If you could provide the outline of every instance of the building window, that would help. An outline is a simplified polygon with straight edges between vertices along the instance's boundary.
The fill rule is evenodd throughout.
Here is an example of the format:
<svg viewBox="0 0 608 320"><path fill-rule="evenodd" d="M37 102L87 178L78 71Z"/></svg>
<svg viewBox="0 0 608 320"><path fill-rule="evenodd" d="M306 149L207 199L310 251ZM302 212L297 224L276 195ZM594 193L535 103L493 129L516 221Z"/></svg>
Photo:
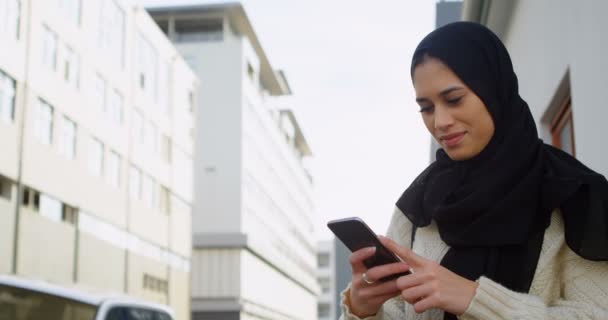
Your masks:
<svg viewBox="0 0 608 320"><path fill-rule="evenodd" d="M138 86L145 94L152 98L156 98L158 55L157 51L149 41L140 33L138 33L137 41L138 63Z"/></svg>
<svg viewBox="0 0 608 320"><path fill-rule="evenodd" d="M146 122L145 125L145 144L149 151L155 154L159 153L158 152L158 130L156 126L151 122Z"/></svg>
<svg viewBox="0 0 608 320"><path fill-rule="evenodd" d="M142 199L146 205L150 208L155 208L156 206L156 191L154 181L151 177L147 175L143 175L142 184Z"/></svg>
<svg viewBox="0 0 608 320"><path fill-rule="evenodd" d="M49 28L45 26L43 27L42 56L42 65L49 70L56 71L57 67L57 53L58 39L57 34L49 29Z"/></svg>
<svg viewBox="0 0 608 320"><path fill-rule="evenodd" d="M160 186L160 206L161 212L168 215L170 214L171 207L170 198L171 200L170 193L170 192L168 188L164 186Z"/></svg>
<svg viewBox="0 0 608 320"><path fill-rule="evenodd" d="M53 128L53 107L41 99L39 99L38 104L36 108L35 125L35 135L40 142L49 146L52 142L53 134L52 136Z"/></svg>
<svg viewBox="0 0 608 320"><path fill-rule="evenodd" d="M23 187L22 201L22 205L27 208L34 211L38 211L40 202L40 193L37 191L27 187Z"/></svg>
<svg viewBox="0 0 608 320"><path fill-rule="evenodd" d="M105 79L98 74L96 74L94 81L94 85L92 95L93 93L93 103L96 109L101 112L105 111L106 91L106 83Z"/></svg>
<svg viewBox="0 0 608 320"><path fill-rule="evenodd" d="M162 158L165 163L170 164L172 161L172 143L170 137L165 135L162 135L161 148L161 152Z"/></svg>
<svg viewBox="0 0 608 320"><path fill-rule="evenodd" d="M143 144L145 140L144 137L145 137L144 130L143 117L139 111L135 110L133 111L132 124L132 139L134 143L135 144L139 145Z"/></svg>
<svg viewBox="0 0 608 320"><path fill-rule="evenodd" d="M170 109L169 104L170 106L169 99L169 87L170 89L169 76L170 70L169 65L165 62L160 63L159 76L159 103L160 111L169 116Z"/></svg>
<svg viewBox="0 0 608 320"><path fill-rule="evenodd" d="M195 101L194 94L192 90L189 90L188 93L188 101L189 111L190 113L194 113L195 107Z"/></svg>
<svg viewBox="0 0 608 320"><path fill-rule="evenodd" d="M556 115L551 122L551 126L552 144L556 147L568 153L573 156L575 156L574 132L573 123L571 103L571 99L569 96L564 102Z"/></svg>
<svg viewBox="0 0 608 320"><path fill-rule="evenodd" d="M141 170L133 166L131 166L130 171L129 186L130 194L133 198L138 199L141 197L141 186L142 182L141 175Z"/></svg>
<svg viewBox="0 0 608 320"><path fill-rule="evenodd" d="M12 192L13 182L9 179L3 176L0 176L0 198L9 201L12 199Z"/></svg>
<svg viewBox="0 0 608 320"><path fill-rule="evenodd" d="M77 26L80 25L80 17L81 11L80 13L81 0L58 0L58 6L66 18L72 23Z"/></svg>
<svg viewBox="0 0 608 320"><path fill-rule="evenodd" d="M48 195L44 194L40 194L39 211L40 215L44 216L52 220L57 222L61 222L63 214L62 207L62 203L56 199Z"/></svg>
<svg viewBox="0 0 608 320"><path fill-rule="evenodd" d="M63 71L64 75L64 80L74 88L78 88L79 84L79 57L71 48L66 46L64 56L65 54L64 67Z"/></svg>
<svg viewBox="0 0 608 320"><path fill-rule="evenodd" d="M152 276L148 274L144 274L143 277L143 288L146 289L163 293L167 293L168 291L168 281Z"/></svg>
<svg viewBox="0 0 608 320"><path fill-rule="evenodd" d="M218 41L223 41L223 22L221 18L218 19L180 19L175 21L175 34L177 42L195 42Z"/></svg>
<svg viewBox="0 0 608 320"><path fill-rule="evenodd" d="M104 147L101 141L95 138L91 137L89 147L89 162L88 160L89 167L89 171L96 177L101 177L103 173L104 153Z"/></svg>
<svg viewBox="0 0 608 320"><path fill-rule="evenodd" d="M0 72L0 121L3 121L7 123L12 123L14 119L15 99L15 81L10 77L1 71Z"/></svg>
<svg viewBox="0 0 608 320"><path fill-rule="evenodd" d="M328 253L319 253L318 256L318 265L320 268L324 268L329 267L330 262L329 255Z"/></svg>
<svg viewBox="0 0 608 320"><path fill-rule="evenodd" d="M109 154L107 166L108 179L110 183L113 187L119 187L120 183L120 161L121 163L120 156L115 152L111 151Z"/></svg>
<svg viewBox="0 0 608 320"><path fill-rule="evenodd" d="M123 122L123 115L124 111L123 102L123 98L121 94L117 91L113 90L110 97L109 102L109 109L111 118L114 123L119 126L122 126Z"/></svg>
<svg viewBox="0 0 608 320"><path fill-rule="evenodd" d="M99 48L107 52L114 63L116 63L122 70L123 64L124 40L125 16L124 12L115 0L105 0L101 2L99 33L98 43Z"/></svg>
<svg viewBox="0 0 608 320"><path fill-rule="evenodd" d="M324 294L329 293L330 289L330 282L328 278L322 278L318 280L322 290L323 295Z"/></svg>
<svg viewBox="0 0 608 320"><path fill-rule="evenodd" d="M62 209L62 219L63 221L73 225L77 225L78 223L78 209L74 207L70 206L66 204L63 204Z"/></svg>
<svg viewBox="0 0 608 320"><path fill-rule="evenodd" d="M17 40L19 37L20 11L20 0L0 0L0 37L6 36L13 39Z"/></svg>
<svg viewBox="0 0 608 320"><path fill-rule="evenodd" d="M72 121L66 117L64 117L61 131L60 140L60 153L67 157L69 159L74 159L76 150L76 124Z"/></svg>
<svg viewBox="0 0 608 320"><path fill-rule="evenodd" d="M327 304L319 304L318 307L318 317L321 318L326 318L330 316L330 306Z"/></svg>

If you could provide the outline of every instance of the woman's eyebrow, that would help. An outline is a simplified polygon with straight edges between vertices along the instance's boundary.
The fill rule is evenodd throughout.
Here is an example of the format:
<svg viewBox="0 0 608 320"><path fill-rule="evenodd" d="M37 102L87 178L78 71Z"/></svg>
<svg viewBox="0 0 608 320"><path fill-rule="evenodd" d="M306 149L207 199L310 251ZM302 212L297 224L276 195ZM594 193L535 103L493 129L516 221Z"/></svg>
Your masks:
<svg viewBox="0 0 608 320"><path fill-rule="evenodd" d="M439 95L443 96L447 95L452 92L464 89L464 87L458 86L457 85L445 89L440 92ZM429 100L428 98L424 97L417 97L416 100L416 102L420 103L421 102L425 102Z"/></svg>
<svg viewBox="0 0 608 320"><path fill-rule="evenodd" d="M465 88L459 86L454 86L450 87L441 91L440 94L442 96L444 96L454 91L460 90Z"/></svg>

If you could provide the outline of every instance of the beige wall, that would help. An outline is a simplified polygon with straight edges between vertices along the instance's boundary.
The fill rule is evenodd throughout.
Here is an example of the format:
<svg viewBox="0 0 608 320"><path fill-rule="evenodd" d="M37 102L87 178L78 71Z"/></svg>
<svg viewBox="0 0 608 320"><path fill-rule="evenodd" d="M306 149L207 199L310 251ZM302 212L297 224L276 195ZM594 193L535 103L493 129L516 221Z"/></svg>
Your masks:
<svg viewBox="0 0 608 320"><path fill-rule="evenodd" d="M12 201L8 201L3 198L0 198L0 273L10 273L12 270L13 248L14 238L14 220L15 210L16 188L12 187Z"/></svg>
<svg viewBox="0 0 608 320"><path fill-rule="evenodd" d="M10 124L0 121L0 137L2 137L2 154L0 157L0 174L9 178L14 181L17 180L18 170L18 152L19 130L19 121L20 117L16 113L14 122Z"/></svg>
<svg viewBox="0 0 608 320"><path fill-rule="evenodd" d="M166 246L168 243L168 225L169 217L165 214L163 214L154 209L148 208L142 201L136 200L130 201L130 231L146 240L161 246Z"/></svg>
<svg viewBox="0 0 608 320"><path fill-rule="evenodd" d="M192 238L191 223L192 217L189 211L172 211L170 218L170 249L175 252L183 256L188 257L190 256L192 249Z"/></svg>
<svg viewBox="0 0 608 320"><path fill-rule="evenodd" d="M20 219L20 228L18 248L18 274L39 278L60 283L71 283L73 279L74 251L75 230L73 226L63 223L57 223L22 207Z"/></svg>
<svg viewBox="0 0 608 320"><path fill-rule="evenodd" d="M168 302L167 295L163 293L152 291L148 289L144 289L143 279L145 274L164 280L168 280L168 268L165 264L160 264L148 258L135 254L129 253L128 268L129 276L127 293L153 301L166 304Z"/></svg>
<svg viewBox="0 0 608 320"><path fill-rule="evenodd" d="M190 319L191 314L190 305L190 275L189 273L173 270L170 273L169 284L170 304L175 311L175 319Z"/></svg>
<svg viewBox="0 0 608 320"><path fill-rule="evenodd" d="M80 233L79 238L78 263L78 282L86 285L117 292L123 292L125 276L124 270L125 266L125 251L115 247L103 241L84 233Z"/></svg>

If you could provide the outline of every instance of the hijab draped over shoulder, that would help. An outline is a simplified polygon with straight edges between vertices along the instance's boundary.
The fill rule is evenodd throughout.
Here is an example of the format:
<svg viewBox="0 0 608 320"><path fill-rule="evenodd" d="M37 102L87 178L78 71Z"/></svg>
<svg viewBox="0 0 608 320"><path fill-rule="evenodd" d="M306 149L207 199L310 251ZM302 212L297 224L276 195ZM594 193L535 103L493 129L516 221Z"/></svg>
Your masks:
<svg viewBox="0 0 608 320"><path fill-rule="evenodd" d="M591 260L608 260L608 183L603 176L591 170L570 155L545 143L539 139L535 123L527 103L519 96L518 83L508 52L498 37L484 26L469 22L456 22L437 29L424 38L415 50L411 68L412 77L416 67L428 56L438 59L450 68L485 104L494 122L495 132L490 142L478 156L464 161L454 161L441 149L437 151L436 160L420 174L397 201L397 205L415 227L424 227L435 221L442 240L451 247L442 260L441 265L466 278L475 280L483 275L515 291L528 292L538 261L544 233L550 222L550 216L554 209L561 209L565 225L565 236L567 245L581 257ZM446 312L446 319L456 318Z"/></svg>

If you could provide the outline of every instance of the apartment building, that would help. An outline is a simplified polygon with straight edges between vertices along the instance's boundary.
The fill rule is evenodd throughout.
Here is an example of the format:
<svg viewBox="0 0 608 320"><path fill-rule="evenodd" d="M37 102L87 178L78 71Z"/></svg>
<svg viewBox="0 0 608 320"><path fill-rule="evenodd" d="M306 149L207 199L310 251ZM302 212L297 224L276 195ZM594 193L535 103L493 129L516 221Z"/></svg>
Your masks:
<svg viewBox="0 0 608 320"><path fill-rule="evenodd" d="M197 142L195 156L195 192L193 222L192 301L193 319L316 319L319 288L316 278L316 241L314 237L314 216L313 181L305 163L311 152L287 98L291 92L284 73L272 67L240 3L199 5L162 5L146 8L201 80L197 109Z"/></svg>
<svg viewBox="0 0 608 320"><path fill-rule="evenodd" d="M334 244L334 240L327 240L318 242L317 269L317 276L321 289L321 295L319 296L318 307L318 320L335 320L339 318L336 315L338 307L335 300L336 290L336 257Z"/></svg>
<svg viewBox="0 0 608 320"><path fill-rule="evenodd" d="M2 148L0 159L0 272L41 279L56 283L124 293L171 305L180 319L188 319L190 314L190 282L192 179L195 98L198 79L144 9L124 0L0 0L0 144Z"/></svg>

